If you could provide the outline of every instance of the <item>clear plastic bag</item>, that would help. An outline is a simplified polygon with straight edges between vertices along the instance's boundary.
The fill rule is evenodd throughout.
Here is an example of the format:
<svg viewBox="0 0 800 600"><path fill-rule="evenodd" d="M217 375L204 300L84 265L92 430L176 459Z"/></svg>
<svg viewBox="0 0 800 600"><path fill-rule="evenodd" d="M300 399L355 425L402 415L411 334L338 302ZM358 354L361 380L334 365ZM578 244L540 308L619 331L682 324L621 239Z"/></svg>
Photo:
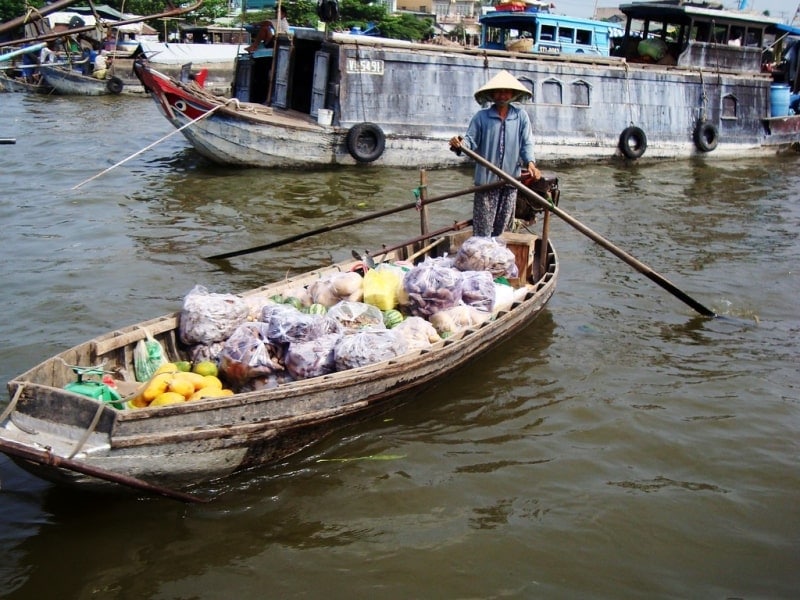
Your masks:
<svg viewBox="0 0 800 600"><path fill-rule="evenodd" d="M420 317L414 316L410 316L392 329L406 340L409 350L427 348L432 344L441 340L441 338L436 330L430 322Z"/></svg>
<svg viewBox="0 0 800 600"><path fill-rule="evenodd" d="M231 294L223 294L211 293L203 286L197 285L185 297L181 313L179 330L181 341L188 345L197 343L206 344L223 341L230 337L239 325L246 321L250 310L248 304L239 296Z"/></svg>
<svg viewBox="0 0 800 600"><path fill-rule="evenodd" d="M267 336L267 325L259 322L249 322L239 326L229 339L225 342L219 358L220 362L219 367L220 371L227 382L234 387L241 387L249 380L253 378L272 374L284 369L275 357L276 351L269 342Z"/></svg>
<svg viewBox="0 0 800 600"><path fill-rule="evenodd" d="M142 382L149 381L159 367L163 364L167 362L165 351L161 345L146 328L143 328L146 338L138 342L134 349L134 367L135 377L137 381Z"/></svg>
<svg viewBox="0 0 800 600"><path fill-rule="evenodd" d="M335 348L335 363L337 371L345 370L364 366L396 357L408 351L408 346L404 338L393 330L367 329L342 336Z"/></svg>
<svg viewBox="0 0 800 600"><path fill-rule="evenodd" d="M286 353L285 362L285 368L294 379L303 379L333 373L336 369L334 348L342 336L338 333L330 333L309 341L291 343Z"/></svg>
<svg viewBox="0 0 800 600"><path fill-rule="evenodd" d="M356 302L342 301L330 308L326 316L334 319L343 326L344 331L351 332L366 328L377 329L386 329L381 310L375 306L361 302Z"/></svg>
<svg viewBox="0 0 800 600"><path fill-rule="evenodd" d="M439 261L426 260L406 273L403 282L403 287L408 299L407 309L412 315L426 317L461 303L463 284L463 276L460 271Z"/></svg>
<svg viewBox="0 0 800 600"><path fill-rule="evenodd" d="M489 271L493 278L501 277L514 278L519 275L514 254L508 249L503 241L496 238L473 236L464 241L454 259L454 266L462 271Z"/></svg>
<svg viewBox="0 0 800 600"><path fill-rule="evenodd" d="M463 271L464 281L462 293L462 300L465 305L472 306L485 312L492 312L495 304L495 283L490 271Z"/></svg>

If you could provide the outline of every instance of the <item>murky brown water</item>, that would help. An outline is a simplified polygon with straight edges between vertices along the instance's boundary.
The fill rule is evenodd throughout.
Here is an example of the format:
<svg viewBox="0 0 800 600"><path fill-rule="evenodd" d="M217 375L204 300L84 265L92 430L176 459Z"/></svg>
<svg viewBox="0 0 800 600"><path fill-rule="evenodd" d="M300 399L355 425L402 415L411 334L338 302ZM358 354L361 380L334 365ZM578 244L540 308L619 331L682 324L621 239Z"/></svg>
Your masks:
<svg viewBox="0 0 800 600"><path fill-rule="evenodd" d="M211 505L186 506L162 499L111 499L61 490L34 479L0 457L0 596L11 598L267 598L796 598L800 587L800 504L798 369L800 225L800 158L793 156L715 165L681 162L647 166L593 166L560 170L563 208L727 318L707 320L571 228L555 221L551 231L563 267L558 291L536 324L480 362L403 407L325 440L281 465L236 477L206 492L220 494ZM6 94L0 100L0 137L16 137L16 146L0 146L0 217L3 223L0 340L0 380L6 381L54 352L110 329L174 310L197 282L217 291L240 291L277 277L414 235L417 215L404 213L233 260L225 271L201 259L209 254L246 248L412 200L420 175L411 169L349 169L280 173L219 169L196 157L178 134L75 191L71 188L173 131L148 99L36 98ZM469 170L430 172L432 195L470 186ZM433 207L433 227L469 217L469 199L444 201Z"/></svg>

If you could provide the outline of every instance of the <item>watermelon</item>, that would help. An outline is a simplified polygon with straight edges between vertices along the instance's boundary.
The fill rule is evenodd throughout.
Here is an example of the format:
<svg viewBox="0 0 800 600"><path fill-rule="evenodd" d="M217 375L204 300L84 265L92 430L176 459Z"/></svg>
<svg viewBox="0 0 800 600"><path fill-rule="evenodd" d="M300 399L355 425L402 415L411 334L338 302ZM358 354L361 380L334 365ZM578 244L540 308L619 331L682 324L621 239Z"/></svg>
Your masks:
<svg viewBox="0 0 800 600"><path fill-rule="evenodd" d="M303 305L302 300L296 297L285 297L282 303L294 306L296 309L301 310L303 309Z"/></svg>
<svg viewBox="0 0 800 600"><path fill-rule="evenodd" d="M391 309L383 312L383 318L385 326L389 329L393 328L404 320L403 314L399 311L395 309Z"/></svg>
<svg viewBox="0 0 800 600"><path fill-rule="evenodd" d="M314 314L323 315L327 313L327 309L324 305L317 303L313 303L307 309L308 314Z"/></svg>

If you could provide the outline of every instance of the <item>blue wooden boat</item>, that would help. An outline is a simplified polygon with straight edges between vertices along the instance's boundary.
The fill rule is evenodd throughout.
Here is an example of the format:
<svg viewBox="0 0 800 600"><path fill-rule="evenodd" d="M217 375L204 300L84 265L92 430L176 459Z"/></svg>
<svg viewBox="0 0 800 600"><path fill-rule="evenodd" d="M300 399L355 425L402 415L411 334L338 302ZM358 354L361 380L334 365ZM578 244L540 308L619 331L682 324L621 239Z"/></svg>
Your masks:
<svg viewBox="0 0 800 600"><path fill-rule="evenodd" d="M261 167L304 167L315 164L361 164L440 167L464 161L449 152L447 139L463 132L477 108L472 94L500 70L508 70L532 91L532 101L524 105L532 118L540 163L616 159L675 159L701 155L711 159L730 159L796 149L800 140L800 117L773 111L773 74L762 69L762 49L787 27L774 18L674 0L621 5L628 22L607 56L575 51L576 22L563 17L564 27L549 17L550 35L565 41L572 30L572 51L515 51L496 47L488 29L503 31L506 41L524 30L541 37L542 31L520 21L536 22L537 14L520 15L518 10L496 11L484 17L484 48L461 48L295 28L292 36L277 36L273 48L239 56L232 98L218 98L196 86L165 77L144 63L135 69L166 118L185 135L199 153L221 164Z"/></svg>

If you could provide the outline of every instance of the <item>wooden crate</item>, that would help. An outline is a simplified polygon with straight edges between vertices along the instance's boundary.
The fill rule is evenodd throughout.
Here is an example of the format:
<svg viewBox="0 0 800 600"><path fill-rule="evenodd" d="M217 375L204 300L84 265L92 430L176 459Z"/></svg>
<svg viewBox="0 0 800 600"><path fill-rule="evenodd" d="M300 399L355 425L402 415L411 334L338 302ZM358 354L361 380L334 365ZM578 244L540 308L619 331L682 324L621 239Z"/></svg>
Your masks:
<svg viewBox="0 0 800 600"><path fill-rule="evenodd" d="M535 252L535 246L536 236L528 234L519 234L508 232L504 232L500 237L505 243L508 248L515 256L515 262L519 273L519 277L514 279L509 278L509 282L515 287L521 287L525 282L530 281Z"/></svg>

